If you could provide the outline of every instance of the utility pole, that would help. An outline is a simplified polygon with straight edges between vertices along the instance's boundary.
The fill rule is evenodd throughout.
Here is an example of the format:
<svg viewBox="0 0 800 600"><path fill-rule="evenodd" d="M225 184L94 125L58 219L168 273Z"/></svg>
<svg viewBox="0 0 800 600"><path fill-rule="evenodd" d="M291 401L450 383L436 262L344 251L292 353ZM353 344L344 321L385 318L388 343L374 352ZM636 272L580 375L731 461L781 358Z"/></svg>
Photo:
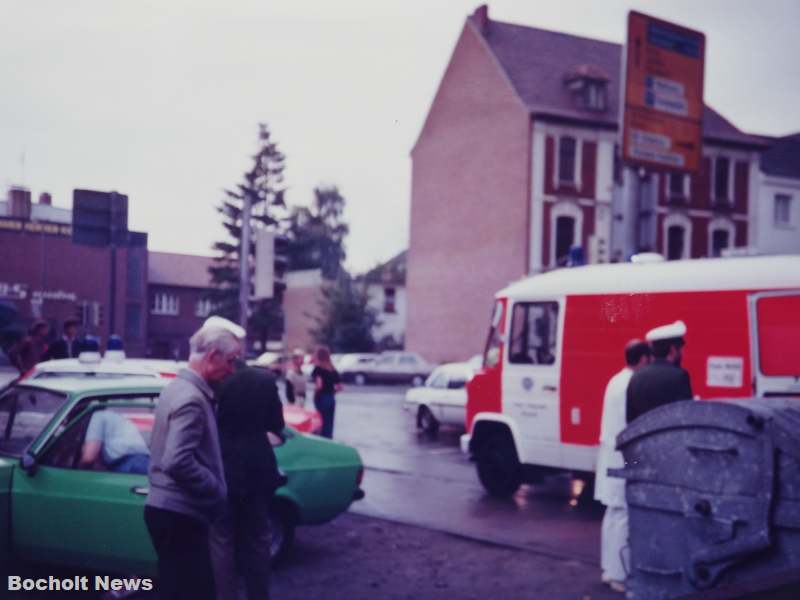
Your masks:
<svg viewBox="0 0 800 600"><path fill-rule="evenodd" d="M250 278L249 259L251 243L251 233L250 224L252 208L251 197L246 190L243 196L241 241L240 245L239 310L239 323L246 331L249 312L250 288Z"/></svg>

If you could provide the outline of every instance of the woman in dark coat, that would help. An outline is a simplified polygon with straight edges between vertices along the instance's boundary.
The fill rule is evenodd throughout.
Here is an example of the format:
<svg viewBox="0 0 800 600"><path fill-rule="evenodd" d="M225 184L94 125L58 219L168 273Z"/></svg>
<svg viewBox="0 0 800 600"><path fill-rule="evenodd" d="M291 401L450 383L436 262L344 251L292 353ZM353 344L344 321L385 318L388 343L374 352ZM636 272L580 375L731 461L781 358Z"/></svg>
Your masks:
<svg viewBox="0 0 800 600"><path fill-rule="evenodd" d="M228 498L222 513L211 529L211 550L218 600L238 599L238 574L244 574L248 600L262 600L269 597L269 574L271 535L269 520L269 505L275 490L282 482L275 455L266 433L280 434L284 428L283 412L274 377L264 369L246 367L241 369L226 380L219 392L218 425L221 452L228 492Z"/></svg>
<svg viewBox="0 0 800 600"><path fill-rule="evenodd" d="M322 418L322 426L320 436L332 438L335 409L335 393L341 390L340 376L331 362L329 349L324 346L319 346L314 353L314 362L315 366L312 372L312 379L315 389L314 398L315 406Z"/></svg>

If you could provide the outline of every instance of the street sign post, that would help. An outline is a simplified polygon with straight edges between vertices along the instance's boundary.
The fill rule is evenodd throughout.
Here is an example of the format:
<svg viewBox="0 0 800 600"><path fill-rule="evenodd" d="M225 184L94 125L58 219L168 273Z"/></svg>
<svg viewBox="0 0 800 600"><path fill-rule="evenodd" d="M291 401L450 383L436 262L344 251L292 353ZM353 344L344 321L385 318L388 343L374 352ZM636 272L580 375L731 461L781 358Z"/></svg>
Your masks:
<svg viewBox="0 0 800 600"><path fill-rule="evenodd" d="M624 118L623 137L623 160L633 165L686 172L697 172L701 166L705 37L703 33L632 11L628 18L628 35L625 59Z"/></svg>

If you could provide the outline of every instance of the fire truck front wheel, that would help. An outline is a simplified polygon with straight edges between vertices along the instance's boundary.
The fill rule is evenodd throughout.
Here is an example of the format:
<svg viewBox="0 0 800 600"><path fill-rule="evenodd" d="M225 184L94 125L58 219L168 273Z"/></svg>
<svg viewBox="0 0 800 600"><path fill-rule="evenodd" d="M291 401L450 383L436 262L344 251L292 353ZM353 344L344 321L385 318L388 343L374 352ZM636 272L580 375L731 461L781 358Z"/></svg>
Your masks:
<svg viewBox="0 0 800 600"><path fill-rule="evenodd" d="M490 435L481 443L476 454L476 459L478 476L482 484L489 494L496 497L508 497L516 492L522 481L522 471L513 442L508 434L496 432Z"/></svg>

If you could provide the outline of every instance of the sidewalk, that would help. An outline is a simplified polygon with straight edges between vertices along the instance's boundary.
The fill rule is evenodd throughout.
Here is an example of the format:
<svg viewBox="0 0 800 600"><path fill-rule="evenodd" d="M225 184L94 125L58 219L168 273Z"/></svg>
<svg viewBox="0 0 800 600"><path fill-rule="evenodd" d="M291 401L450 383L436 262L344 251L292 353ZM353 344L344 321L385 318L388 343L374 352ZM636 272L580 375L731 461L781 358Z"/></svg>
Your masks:
<svg viewBox="0 0 800 600"><path fill-rule="evenodd" d="M306 600L313 598L358 600L391 599L481 600L486 598L533 599L623 600L624 595L613 592L600 583L600 569L580 561L554 558L527 551L480 543L449 534L350 513L346 513L331 523L318 527L305 527L298 530L294 549L286 563L273 572L272 596L284 600Z"/></svg>

